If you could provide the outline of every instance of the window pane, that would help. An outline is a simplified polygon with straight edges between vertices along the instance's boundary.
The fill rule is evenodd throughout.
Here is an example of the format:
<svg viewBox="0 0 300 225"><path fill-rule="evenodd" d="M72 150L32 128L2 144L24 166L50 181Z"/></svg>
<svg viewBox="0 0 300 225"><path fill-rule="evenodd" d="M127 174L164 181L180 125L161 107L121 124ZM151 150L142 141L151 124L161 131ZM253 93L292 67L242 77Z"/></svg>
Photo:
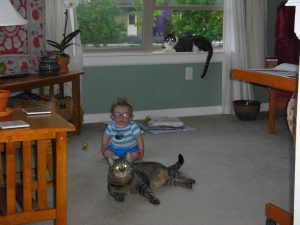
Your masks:
<svg viewBox="0 0 300 225"><path fill-rule="evenodd" d="M170 32L174 31L178 37L182 37L186 35L200 35L205 37L211 40L214 47L222 47L223 33L223 11L215 10L217 11L187 11L165 10L160 11L156 11L155 15L157 15L156 21L154 29L154 45L157 49L163 42L163 36L165 32Z"/></svg>
<svg viewBox="0 0 300 225"><path fill-rule="evenodd" d="M156 0L156 5L160 6L161 5L179 6L180 5L223 5L223 1L225 0Z"/></svg>
<svg viewBox="0 0 300 225"><path fill-rule="evenodd" d="M88 49L117 49L142 48L142 40L141 13L142 3L134 0L118 1L120 0L91 0L90 2L79 5L77 12L78 23L81 30L81 39L83 48Z"/></svg>

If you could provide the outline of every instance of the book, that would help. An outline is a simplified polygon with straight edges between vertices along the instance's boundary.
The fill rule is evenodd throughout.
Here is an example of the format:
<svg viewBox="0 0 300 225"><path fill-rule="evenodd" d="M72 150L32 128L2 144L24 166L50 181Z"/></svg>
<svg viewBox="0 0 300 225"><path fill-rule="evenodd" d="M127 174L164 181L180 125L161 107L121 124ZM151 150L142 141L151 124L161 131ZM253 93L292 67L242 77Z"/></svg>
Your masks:
<svg viewBox="0 0 300 225"><path fill-rule="evenodd" d="M8 121L0 122L0 128L5 129L20 128L26 128L30 126L29 124L22 120L17 120L13 121Z"/></svg>
<svg viewBox="0 0 300 225"><path fill-rule="evenodd" d="M29 108L24 108L22 109L24 113L25 112L28 115L38 115L47 114L51 114L51 110L45 108L39 107L27 107Z"/></svg>

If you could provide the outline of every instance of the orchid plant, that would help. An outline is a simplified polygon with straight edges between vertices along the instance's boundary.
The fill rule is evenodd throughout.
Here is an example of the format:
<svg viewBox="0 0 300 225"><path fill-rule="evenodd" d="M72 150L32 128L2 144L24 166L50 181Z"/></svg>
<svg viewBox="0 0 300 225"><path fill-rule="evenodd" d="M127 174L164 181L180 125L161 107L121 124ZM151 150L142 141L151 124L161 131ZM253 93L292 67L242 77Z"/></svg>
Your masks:
<svg viewBox="0 0 300 225"><path fill-rule="evenodd" d="M54 51L52 51L60 55L66 55L64 51L65 51L65 49L72 45L78 45L78 44L71 42L80 32L80 29L77 29L72 32L68 34L66 34L68 21L68 15L69 9L73 8L78 6L79 2L78 0L64 0L64 3L67 8L64 14L65 14L65 22L64 27L63 40L62 38L61 42L56 42L51 40L47 40L47 43L54 48L58 50Z"/></svg>

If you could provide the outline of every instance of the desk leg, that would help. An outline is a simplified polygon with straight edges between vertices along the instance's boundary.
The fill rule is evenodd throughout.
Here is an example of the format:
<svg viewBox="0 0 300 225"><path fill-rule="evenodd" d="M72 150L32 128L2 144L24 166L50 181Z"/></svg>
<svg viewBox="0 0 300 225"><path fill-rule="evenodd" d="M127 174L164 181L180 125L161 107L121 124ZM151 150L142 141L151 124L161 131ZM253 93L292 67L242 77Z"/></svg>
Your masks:
<svg viewBox="0 0 300 225"><path fill-rule="evenodd" d="M67 149L67 136L65 132L61 133L57 133L56 136L56 150L54 155L55 157L55 188L56 216L55 225L67 225Z"/></svg>
<svg viewBox="0 0 300 225"><path fill-rule="evenodd" d="M81 130L81 118L80 97L80 76L75 76L72 81L72 88L73 106L73 124L75 125L76 129L75 133L78 134L80 134Z"/></svg>
<svg viewBox="0 0 300 225"><path fill-rule="evenodd" d="M265 206L265 214L267 218L268 219L277 223L281 225L292 225L293 223L293 218L292 214L289 213L282 209L271 203L267 203Z"/></svg>
<svg viewBox="0 0 300 225"><path fill-rule="evenodd" d="M0 143L0 188L3 186L4 182L3 178L2 165L3 165L2 160L2 152L4 152L4 144L2 143Z"/></svg>
<svg viewBox="0 0 300 225"><path fill-rule="evenodd" d="M275 132L275 121L276 105L276 91L273 89L269 88L269 129L268 127L269 134L274 134Z"/></svg>

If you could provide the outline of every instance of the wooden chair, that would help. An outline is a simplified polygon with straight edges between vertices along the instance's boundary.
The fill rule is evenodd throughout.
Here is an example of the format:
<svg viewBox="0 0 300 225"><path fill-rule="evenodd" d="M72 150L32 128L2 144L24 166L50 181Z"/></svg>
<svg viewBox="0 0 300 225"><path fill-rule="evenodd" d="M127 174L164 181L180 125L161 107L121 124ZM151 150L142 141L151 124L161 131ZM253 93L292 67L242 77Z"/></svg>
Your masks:
<svg viewBox="0 0 300 225"><path fill-rule="evenodd" d="M54 169L53 160L53 145L52 141L48 140L47 141L46 143L47 147L47 169L49 177L48 188L54 187L53 186L53 178L54 174L53 167ZM0 144L0 187L4 186L4 179L5 175L4 171L2 171L3 164L2 160L2 156L4 152L4 144ZM22 171L19 171L15 173L18 180L21 179ZM32 174L36 175L36 168L32 168ZM36 190L36 185L34 181L32 186L33 190ZM18 145L17 147L18 149L22 148L18 142L19 147ZM32 143L33 148L34 146L37 143Z"/></svg>
<svg viewBox="0 0 300 225"><path fill-rule="evenodd" d="M270 124L269 129L269 133L274 135L275 131L275 121L276 115L282 114L285 115L288 102L293 93L282 91L277 90L270 88L269 89L269 122ZM265 62L265 66L267 69L271 69L277 66L279 60L272 58L271 61L268 57Z"/></svg>
<svg viewBox="0 0 300 225"><path fill-rule="evenodd" d="M50 180L48 184L48 187L53 187L53 148L52 144L53 145L52 141L48 140L47 143L47 166L48 174L50 178ZM2 167L3 167L2 159L2 155L4 151L4 147L3 144L0 144L0 187L3 186L4 182ZM48 88L48 95L50 96L54 96L55 90L55 85L49 85ZM45 92L45 87L38 89L39 95L42 96L46 95ZM63 96L64 94L64 86L63 84L59 84L58 87L59 87L59 91ZM21 172L17 172L17 178L20 178L21 176ZM22 107L24 106L20 105L16 107ZM20 145L16 147L18 148L22 147ZM35 169L33 169L33 175L35 171ZM35 185L33 185L33 189L35 189ZM36 143L32 143L33 145ZM27 90L30 91L31 93L31 90ZM25 105L24 108L26 105L25 103Z"/></svg>

